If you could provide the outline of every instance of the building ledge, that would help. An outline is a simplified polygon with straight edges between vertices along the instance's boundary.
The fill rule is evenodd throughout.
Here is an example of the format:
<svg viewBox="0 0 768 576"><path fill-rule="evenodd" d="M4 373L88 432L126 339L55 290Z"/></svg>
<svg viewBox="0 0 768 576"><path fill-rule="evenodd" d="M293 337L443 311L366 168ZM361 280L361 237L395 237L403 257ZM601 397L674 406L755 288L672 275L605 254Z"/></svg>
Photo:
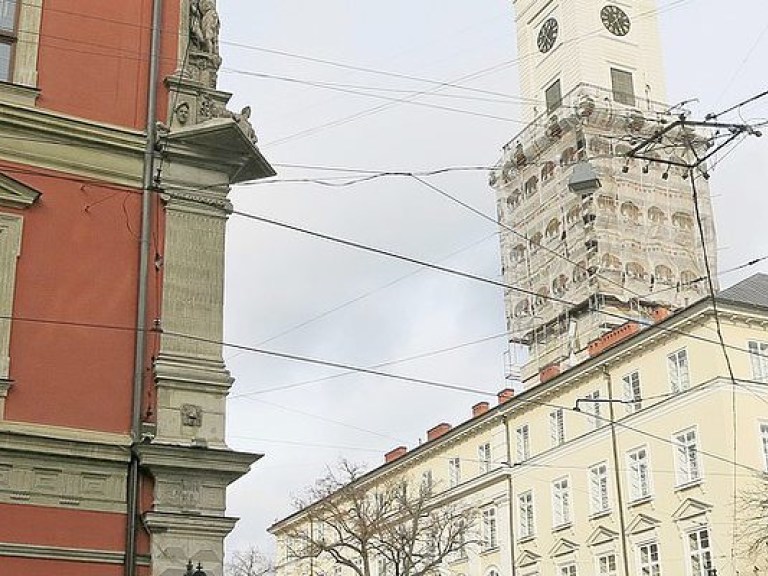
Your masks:
<svg viewBox="0 0 768 576"><path fill-rule="evenodd" d="M690 489L694 488L699 487L703 484L703 479L702 477L683 483L676 485L674 489L677 492L683 492Z"/></svg>
<svg viewBox="0 0 768 576"><path fill-rule="evenodd" d="M32 87L6 82L0 82L0 101L13 103L31 107L35 106L37 99L41 92L38 88Z"/></svg>
<svg viewBox="0 0 768 576"><path fill-rule="evenodd" d="M643 505L648 503L652 501L654 497L651 493L650 495L645 496L629 501L628 504L629 507L634 507Z"/></svg>

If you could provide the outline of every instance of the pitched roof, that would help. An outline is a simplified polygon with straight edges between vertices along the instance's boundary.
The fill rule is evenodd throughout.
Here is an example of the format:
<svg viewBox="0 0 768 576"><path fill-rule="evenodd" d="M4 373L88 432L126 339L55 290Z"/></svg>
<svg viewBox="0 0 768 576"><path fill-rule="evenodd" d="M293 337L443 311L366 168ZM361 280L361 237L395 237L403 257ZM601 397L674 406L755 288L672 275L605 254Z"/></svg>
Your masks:
<svg viewBox="0 0 768 576"><path fill-rule="evenodd" d="M764 308L768 308L768 274L761 273L757 273L722 291L717 296L717 300L722 301L743 304Z"/></svg>

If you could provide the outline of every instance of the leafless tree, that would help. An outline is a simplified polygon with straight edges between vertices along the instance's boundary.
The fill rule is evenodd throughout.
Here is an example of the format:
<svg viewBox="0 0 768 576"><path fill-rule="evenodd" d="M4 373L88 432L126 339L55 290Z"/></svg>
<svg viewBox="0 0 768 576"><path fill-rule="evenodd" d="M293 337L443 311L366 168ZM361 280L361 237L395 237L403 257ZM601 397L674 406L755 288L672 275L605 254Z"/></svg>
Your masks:
<svg viewBox="0 0 768 576"><path fill-rule="evenodd" d="M763 473L755 484L742 490L739 497L738 524L734 527L737 531L738 539L745 553L757 561L765 562L768 557L768 473Z"/></svg>
<svg viewBox="0 0 768 576"><path fill-rule="evenodd" d="M238 551L234 553L231 561L226 566L225 572L227 576L271 576L274 572L274 565L272 561L255 547L251 547L243 551Z"/></svg>
<svg viewBox="0 0 768 576"><path fill-rule="evenodd" d="M413 484L402 478L380 482L363 478L363 468L347 461L341 461L338 466L319 479L296 503L297 508L304 511L300 522L286 532L287 552L292 559L318 561L324 558L350 569L359 576L372 576L374 563L390 576L425 576L446 560L464 554L467 547L478 542L473 533L477 513L468 507L437 502L431 486L423 483Z"/></svg>

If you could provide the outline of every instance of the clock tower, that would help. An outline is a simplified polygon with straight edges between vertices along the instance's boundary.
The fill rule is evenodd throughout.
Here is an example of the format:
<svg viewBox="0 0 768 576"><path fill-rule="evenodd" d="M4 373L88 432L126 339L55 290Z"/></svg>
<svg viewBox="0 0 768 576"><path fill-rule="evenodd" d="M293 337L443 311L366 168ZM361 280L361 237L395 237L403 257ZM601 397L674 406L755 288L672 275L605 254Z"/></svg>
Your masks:
<svg viewBox="0 0 768 576"><path fill-rule="evenodd" d="M666 101L666 95L656 11L655 0L514 0L522 94L528 100L541 103L528 107L528 120L555 104L558 90L562 96L581 84L617 89L639 99Z"/></svg>
<svg viewBox="0 0 768 576"><path fill-rule="evenodd" d="M527 126L503 147L502 156L489 178L496 193L504 280L510 287L504 296L511 349L528 348L528 361L522 368L522 379L530 386L598 353L612 342L706 295L706 270L692 196L691 177L696 177L705 244L713 273L716 269L714 224L707 183L684 165L707 145L709 136L681 126L665 133L668 144L652 154L652 161L632 158L628 152L686 113L681 107L667 104L655 0L514 0L522 93L529 103L526 112Z"/></svg>

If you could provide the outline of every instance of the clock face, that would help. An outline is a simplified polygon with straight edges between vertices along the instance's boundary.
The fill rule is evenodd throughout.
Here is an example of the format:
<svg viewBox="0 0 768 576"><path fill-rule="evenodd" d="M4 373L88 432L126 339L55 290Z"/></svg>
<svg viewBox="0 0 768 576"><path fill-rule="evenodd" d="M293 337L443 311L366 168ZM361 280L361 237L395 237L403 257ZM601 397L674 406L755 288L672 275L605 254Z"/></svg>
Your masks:
<svg viewBox="0 0 768 576"><path fill-rule="evenodd" d="M624 36L628 34L631 26L629 17L622 9L615 5L607 5L601 9L600 15L602 22L606 29L616 36Z"/></svg>
<svg viewBox="0 0 768 576"><path fill-rule="evenodd" d="M537 42L538 49L543 53L547 53L553 47L558 35L559 25L555 18L549 18L544 22L539 31Z"/></svg>

